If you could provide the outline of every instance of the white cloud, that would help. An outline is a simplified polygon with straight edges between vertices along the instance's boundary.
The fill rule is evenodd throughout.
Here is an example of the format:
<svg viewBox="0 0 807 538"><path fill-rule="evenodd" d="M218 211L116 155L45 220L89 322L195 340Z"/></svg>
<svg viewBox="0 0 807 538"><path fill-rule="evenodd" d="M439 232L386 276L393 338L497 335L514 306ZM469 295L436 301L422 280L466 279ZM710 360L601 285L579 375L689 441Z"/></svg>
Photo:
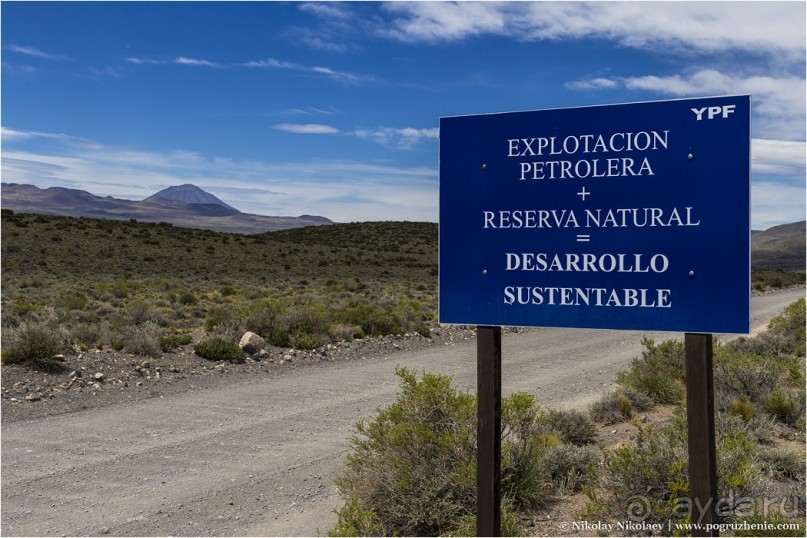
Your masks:
<svg viewBox="0 0 807 538"><path fill-rule="evenodd" d="M128 57L124 59L128 63L139 65L163 65L167 63L167 62L154 59L150 58L134 57Z"/></svg>
<svg viewBox="0 0 807 538"><path fill-rule="evenodd" d="M453 41L481 35L500 35L522 40L545 40L603 38L634 48L665 50L669 52L719 52L739 49L755 53L801 55L805 49L804 33L805 7L804 2L545 2L510 3L466 2L394 2L385 4L385 9L396 17L379 29L379 34L405 41Z"/></svg>
<svg viewBox="0 0 807 538"><path fill-rule="evenodd" d="M807 169L807 146L804 142L780 140L753 139L751 147L752 172L758 174L791 177L803 183Z"/></svg>
<svg viewBox="0 0 807 538"><path fill-rule="evenodd" d="M339 129L332 126L321 124L303 124L281 123L273 126L274 129L286 132L301 134L335 134L340 132Z"/></svg>
<svg viewBox="0 0 807 538"><path fill-rule="evenodd" d="M244 64L245 67L252 68L267 68L290 69L302 69L302 67L294 63L281 61L273 58L267 58L269 59L254 61L250 61Z"/></svg>
<svg viewBox="0 0 807 538"><path fill-rule="evenodd" d="M378 30L380 34L404 41L424 41L429 42L461 40L470 37L488 34L504 35L515 28L514 24L519 17L525 15L524 5L503 4L490 2L440 2L394 3L385 4L386 10L402 16L393 20L389 26Z"/></svg>
<svg viewBox="0 0 807 538"><path fill-rule="evenodd" d="M68 56L56 54L47 53L33 47L10 44L5 47L8 50L32 57L50 60L66 60L70 59Z"/></svg>
<svg viewBox="0 0 807 538"><path fill-rule="evenodd" d="M199 59L183 57L178 57L173 60L173 63L181 65L199 66L206 67L221 67L221 65L211 61L204 59Z"/></svg>
<svg viewBox="0 0 807 538"><path fill-rule="evenodd" d="M215 194L227 203L247 213L287 216L319 214L337 221L386 220L437 220L437 170L430 167L406 167L342 160L317 160L309 162L271 162L211 157L188 151L150 152L100 145L96 148L68 145L52 153L3 149L2 176L4 181L34 184L40 187L61 186L86 190L96 195L135 199L142 199L167 186L191 183Z"/></svg>
<svg viewBox="0 0 807 538"><path fill-rule="evenodd" d="M648 91L676 97L750 94L752 98L752 108L754 115L754 126L757 136L764 138L791 139L803 139L805 120L805 93L807 86L803 77L789 76L780 77L755 75L729 74L713 69L702 69L683 75L657 76L653 75L630 77L596 78L567 84L570 89L604 89L625 88L637 91Z"/></svg>
<svg viewBox="0 0 807 538"><path fill-rule="evenodd" d="M398 149L410 149L422 141L431 139L435 140L439 138L439 128L392 128L383 126L375 129L358 129L353 131L352 134L357 137L372 140L386 147Z"/></svg>
<svg viewBox="0 0 807 538"><path fill-rule="evenodd" d="M31 138L44 138L66 140L77 140L79 139L64 134L29 131L19 131L0 126L0 134L4 141L8 141Z"/></svg>
<svg viewBox="0 0 807 538"><path fill-rule="evenodd" d="M776 225L801 221L805 220L805 197L806 193L804 184L798 185L788 185L770 182L753 182L751 188L751 228L755 230L764 230Z"/></svg>
<svg viewBox="0 0 807 538"><path fill-rule="evenodd" d="M614 89L620 85L616 80L602 77L598 77L590 79L566 83L568 88L576 90L595 90Z"/></svg>
<svg viewBox="0 0 807 538"><path fill-rule="evenodd" d="M274 58L270 58L263 60L253 60L239 65L249 68L267 68L288 70L318 75L343 83L356 85L362 83L376 81L373 77L359 75L326 67L316 66L305 66L291 62L281 61Z"/></svg>

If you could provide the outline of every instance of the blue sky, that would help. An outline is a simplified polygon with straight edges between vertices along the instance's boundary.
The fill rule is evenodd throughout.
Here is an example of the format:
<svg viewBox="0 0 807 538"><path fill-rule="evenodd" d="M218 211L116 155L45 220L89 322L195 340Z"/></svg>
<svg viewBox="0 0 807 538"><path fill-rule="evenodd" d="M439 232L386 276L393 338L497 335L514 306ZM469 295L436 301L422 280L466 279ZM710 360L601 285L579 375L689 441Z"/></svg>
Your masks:
<svg viewBox="0 0 807 538"><path fill-rule="evenodd" d="M244 212L273 215L320 214L341 222L369 220L438 220L438 118L444 116L733 94L752 94L752 227L758 229L805 219L805 2L420 2L238 2L2 2L2 181L84 189L97 194L140 200L169 185L194 183Z"/></svg>

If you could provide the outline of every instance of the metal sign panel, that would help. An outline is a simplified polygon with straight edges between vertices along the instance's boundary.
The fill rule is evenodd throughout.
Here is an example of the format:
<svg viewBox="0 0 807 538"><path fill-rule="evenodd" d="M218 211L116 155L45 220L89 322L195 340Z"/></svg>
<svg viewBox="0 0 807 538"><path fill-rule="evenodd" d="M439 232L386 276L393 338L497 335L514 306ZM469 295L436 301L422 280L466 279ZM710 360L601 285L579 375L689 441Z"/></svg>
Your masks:
<svg viewBox="0 0 807 538"><path fill-rule="evenodd" d="M748 333L750 314L750 95L706 98L440 118L439 318L441 323L504 326L538 326L718 333Z"/></svg>

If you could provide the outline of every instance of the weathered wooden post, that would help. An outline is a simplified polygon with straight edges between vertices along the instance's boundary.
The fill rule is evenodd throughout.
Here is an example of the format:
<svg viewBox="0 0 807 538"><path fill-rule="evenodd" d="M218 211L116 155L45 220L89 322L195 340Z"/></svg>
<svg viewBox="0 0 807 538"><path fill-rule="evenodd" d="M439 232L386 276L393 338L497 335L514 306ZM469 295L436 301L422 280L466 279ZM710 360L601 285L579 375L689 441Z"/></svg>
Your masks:
<svg viewBox="0 0 807 538"><path fill-rule="evenodd" d="M718 523L716 511L717 500L717 481L715 435L713 379L713 347L712 334L685 333L686 371L686 397L690 491L691 521L701 525L692 529L692 536L718 536L718 530L707 531L706 527Z"/></svg>
<svg viewBox="0 0 807 538"><path fill-rule="evenodd" d="M501 327L479 326L477 333L477 495L477 536L484 537L500 536L501 531L500 518L501 486L500 479L501 444L501 350L502 332Z"/></svg>

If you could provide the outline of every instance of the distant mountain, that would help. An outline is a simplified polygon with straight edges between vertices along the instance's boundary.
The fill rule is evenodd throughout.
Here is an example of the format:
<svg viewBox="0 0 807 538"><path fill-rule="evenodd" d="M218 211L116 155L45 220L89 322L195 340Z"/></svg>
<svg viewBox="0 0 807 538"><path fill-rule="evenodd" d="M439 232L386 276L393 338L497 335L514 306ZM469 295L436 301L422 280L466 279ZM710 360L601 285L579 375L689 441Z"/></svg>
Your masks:
<svg viewBox="0 0 807 538"><path fill-rule="evenodd" d="M332 220L319 216L282 217L245 214L226 204L214 196L192 185L186 185L165 189L141 201L135 201L97 196L82 190L57 187L42 189L32 185L9 183L1 183L0 189L2 207L13 211L79 217L88 217L118 220L134 219L146 222L167 222L178 226L236 233L250 234L309 226L331 224Z"/></svg>
<svg viewBox="0 0 807 538"><path fill-rule="evenodd" d="M752 260L752 266L762 268L770 268L799 271L805 271L805 245L807 224L806 220L799 222L775 226L764 231L754 233L751 238Z"/></svg>
<svg viewBox="0 0 807 538"><path fill-rule="evenodd" d="M164 199L189 203L194 204L203 204L218 205L233 211L238 211L213 195L192 184L185 184L178 186L172 186L162 190L145 199L145 201L153 201L159 199Z"/></svg>

